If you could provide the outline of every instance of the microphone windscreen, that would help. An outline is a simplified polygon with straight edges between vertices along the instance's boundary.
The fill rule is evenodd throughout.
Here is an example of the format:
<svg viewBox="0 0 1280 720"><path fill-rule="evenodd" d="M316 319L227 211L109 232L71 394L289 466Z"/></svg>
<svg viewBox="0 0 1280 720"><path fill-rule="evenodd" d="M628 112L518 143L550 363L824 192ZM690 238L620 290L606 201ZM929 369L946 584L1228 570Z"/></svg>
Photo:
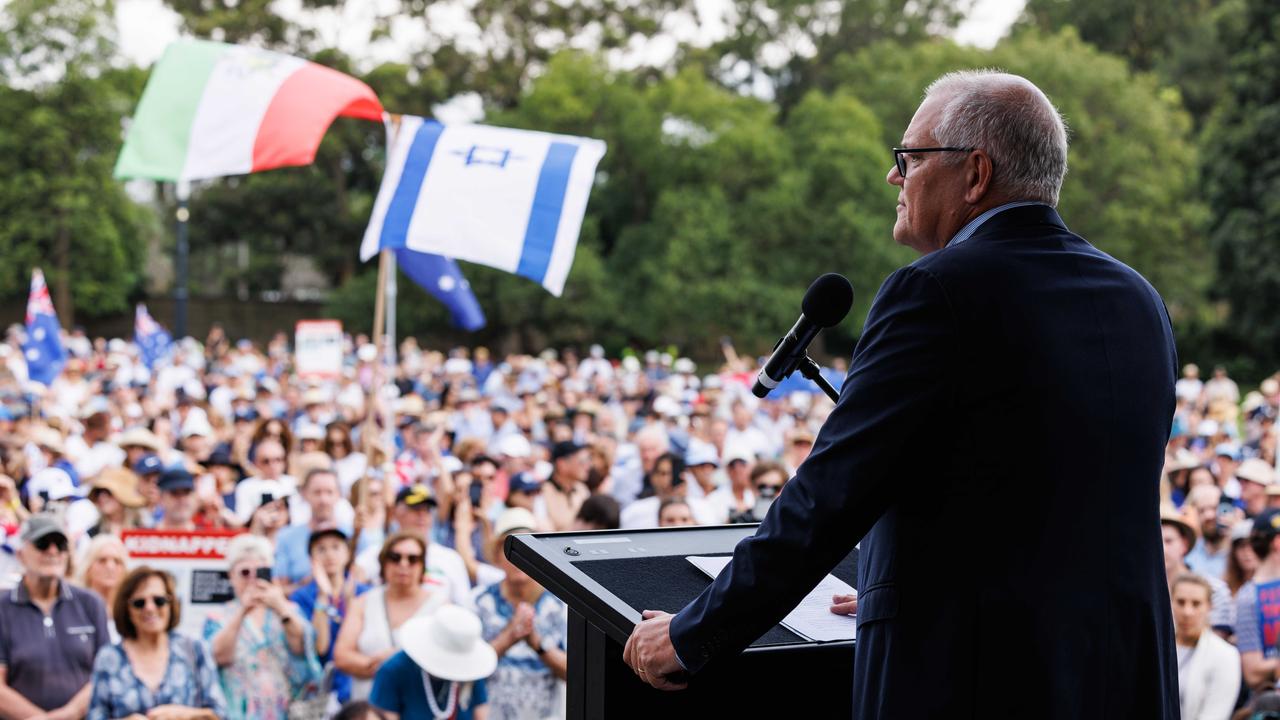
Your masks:
<svg viewBox="0 0 1280 720"><path fill-rule="evenodd" d="M834 273L829 273L821 276L812 283L805 294L802 303L802 312L807 319L821 327L831 327L840 323L851 309L853 298L853 289L850 282L844 276Z"/></svg>

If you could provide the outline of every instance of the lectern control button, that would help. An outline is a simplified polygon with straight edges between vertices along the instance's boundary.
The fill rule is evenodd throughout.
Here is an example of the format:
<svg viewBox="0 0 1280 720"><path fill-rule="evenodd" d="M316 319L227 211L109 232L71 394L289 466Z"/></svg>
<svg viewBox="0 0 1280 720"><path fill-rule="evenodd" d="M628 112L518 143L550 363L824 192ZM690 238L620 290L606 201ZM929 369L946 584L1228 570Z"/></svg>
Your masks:
<svg viewBox="0 0 1280 720"><path fill-rule="evenodd" d="M575 556L575 557L580 555L580 551L570 546L566 546L564 549L564 553L571 556Z"/></svg>

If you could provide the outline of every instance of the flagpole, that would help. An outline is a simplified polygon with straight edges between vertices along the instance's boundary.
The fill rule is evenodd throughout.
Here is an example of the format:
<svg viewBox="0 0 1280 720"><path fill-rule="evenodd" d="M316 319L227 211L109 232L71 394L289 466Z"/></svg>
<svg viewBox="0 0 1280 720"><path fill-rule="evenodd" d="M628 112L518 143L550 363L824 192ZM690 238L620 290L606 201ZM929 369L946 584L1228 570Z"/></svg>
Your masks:
<svg viewBox="0 0 1280 720"><path fill-rule="evenodd" d="M175 302L175 313L174 330L178 340L187 337L188 266L188 231L187 222L189 218L188 202L190 191L190 180L178 180L175 185L177 202L176 219L175 280L174 296Z"/></svg>

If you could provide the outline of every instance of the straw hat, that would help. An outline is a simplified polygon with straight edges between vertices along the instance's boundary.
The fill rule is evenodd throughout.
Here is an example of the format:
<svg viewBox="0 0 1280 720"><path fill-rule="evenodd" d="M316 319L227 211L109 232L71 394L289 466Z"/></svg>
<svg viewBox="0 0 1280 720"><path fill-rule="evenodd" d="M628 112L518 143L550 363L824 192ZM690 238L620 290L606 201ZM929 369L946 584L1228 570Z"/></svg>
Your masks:
<svg viewBox="0 0 1280 720"><path fill-rule="evenodd" d="M140 447L148 449L156 453L162 452L163 448L160 440L152 431L143 427L135 427L122 432L114 442L119 448Z"/></svg>
<svg viewBox="0 0 1280 720"><path fill-rule="evenodd" d="M1161 512L1160 519L1162 525L1169 525L1174 527L1182 536L1186 544L1186 552L1189 552L1195 546L1197 538L1195 530L1187 523L1183 517L1170 509L1165 508Z"/></svg>
<svg viewBox="0 0 1280 720"><path fill-rule="evenodd" d="M1244 480L1260 484L1264 486L1271 486L1275 481L1275 470L1266 462L1257 458L1248 458L1236 470L1235 475L1238 480Z"/></svg>
<svg viewBox="0 0 1280 720"><path fill-rule="evenodd" d="M403 626L400 635L404 640L403 649L411 660L430 675L443 680L463 682L479 680L492 674L497 667L497 655L493 648L483 640L481 622L476 614L455 605L444 605L431 615L409 619Z"/></svg>
<svg viewBox="0 0 1280 720"><path fill-rule="evenodd" d="M93 491L101 489L110 492L113 497L124 506L130 508L139 508L145 506L146 500L136 491L137 481L137 476L129 470L121 467L109 467L104 469L92 480L89 493L92 497Z"/></svg>
<svg viewBox="0 0 1280 720"><path fill-rule="evenodd" d="M33 429L32 434L32 440L38 446L46 449L58 455L64 454L65 448L61 434L56 430L46 427L38 427Z"/></svg>

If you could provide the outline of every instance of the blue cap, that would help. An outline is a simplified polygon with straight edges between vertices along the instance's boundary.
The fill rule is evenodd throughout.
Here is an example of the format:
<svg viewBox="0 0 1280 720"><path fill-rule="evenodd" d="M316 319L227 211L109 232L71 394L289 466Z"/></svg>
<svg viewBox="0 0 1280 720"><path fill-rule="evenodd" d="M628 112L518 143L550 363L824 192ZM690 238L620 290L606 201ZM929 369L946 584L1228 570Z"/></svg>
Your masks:
<svg viewBox="0 0 1280 720"><path fill-rule="evenodd" d="M522 492L531 494L539 492L542 483L532 473L526 472L520 472L510 478L509 483L509 491L514 492Z"/></svg>
<svg viewBox="0 0 1280 720"><path fill-rule="evenodd" d="M1234 443L1226 442L1218 444L1215 449L1215 455L1227 457L1239 462L1242 458L1241 448Z"/></svg>
<svg viewBox="0 0 1280 720"><path fill-rule="evenodd" d="M184 468L180 466L165 470L159 479L158 484L159 488L162 492L166 491L189 490L194 489L194 477Z"/></svg>
<svg viewBox="0 0 1280 720"><path fill-rule="evenodd" d="M154 454L147 454L142 457L134 464L133 469L136 474L140 476L162 472L164 468L162 462L158 456Z"/></svg>
<svg viewBox="0 0 1280 720"><path fill-rule="evenodd" d="M234 420L238 422L242 421L246 421L250 422L255 421L259 418L259 413L252 407L250 407L235 411L234 416Z"/></svg>

